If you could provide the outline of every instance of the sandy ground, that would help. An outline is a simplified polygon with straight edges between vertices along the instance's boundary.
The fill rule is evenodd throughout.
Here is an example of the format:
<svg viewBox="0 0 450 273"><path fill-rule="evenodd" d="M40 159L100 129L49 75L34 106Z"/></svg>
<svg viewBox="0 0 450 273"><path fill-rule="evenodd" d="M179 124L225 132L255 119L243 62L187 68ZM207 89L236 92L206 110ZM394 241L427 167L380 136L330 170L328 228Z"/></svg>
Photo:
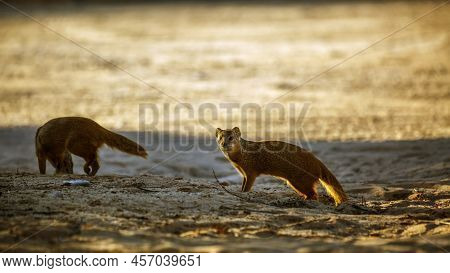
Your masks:
<svg viewBox="0 0 450 273"><path fill-rule="evenodd" d="M219 111L218 118L203 116L200 124L198 113L201 103L267 103L299 84L430 10L434 3L341 3L325 5L201 5L174 5L110 6L40 9L27 10L40 21L170 95L193 106L196 117L177 116L171 111L149 134L162 132L163 138L150 145L148 161L105 148L100 151L101 169L88 187L66 187L61 184L70 177L52 176L38 176L33 144L35 128L52 117L74 115L85 116L142 143L142 131L139 137L139 105L149 104L161 107L172 100L33 22L5 9L0 14L0 249L10 251L317 251L380 251L441 252L450 250L450 76L450 42L448 5L353 59L276 101L286 108L289 102L301 106L308 102L310 107L301 123L302 137L290 141L304 143L336 174L351 198L350 204L335 209L323 195L320 202L305 202L283 183L268 177L259 177L253 192L236 197L224 191L212 177L212 168L230 191L238 191L240 177L213 144L209 149L165 150L164 145L176 143L184 132L175 126L177 120L193 129L189 132L191 139L212 138L215 127L240 126L246 139L256 139L261 131L270 131L272 140L289 131L287 123L278 121L258 123L256 117L239 111L228 114ZM81 160L76 159L76 173L81 174Z"/></svg>
<svg viewBox="0 0 450 273"><path fill-rule="evenodd" d="M93 178L82 176L44 176L21 172L0 174L0 248L9 251L164 251L237 252L241 251L268 252L373 252L447 252L450 247L450 208L449 153L442 147L450 147L448 138L422 141L396 141L380 143L317 143L318 148L332 150L320 156L339 177L351 200L348 204L335 208L322 193L320 202L305 202L283 183L268 177L259 177L252 193L237 193L240 198L223 190L215 180L210 167L216 165L229 165L222 159L219 164L213 162L203 170L210 179L195 179L150 175L120 176L100 176ZM220 170L218 174L226 189L235 192L239 190L239 184L224 178L233 171ZM62 186L63 181L73 178L89 179L91 185L87 187ZM178 164L186 164L190 159L180 160ZM30 239L15 245L32 234Z"/></svg>
<svg viewBox="0 0 450 273"><path fill-rule="evenodd" d="M192 252L373 252L447 252L450 246L450 186L448 181L406 182L387 184L380 182L346 186L353 202L334 208L325 197L321 202L304 202L282 183L259 182L251 194L239 194L239 198L223 190L214 179L208 180L169 178L158 176L138 176L132 177L102 176L90 179L91 185L87 187L62 186L62 181L70 177L38 176L31 173L1 174L0 183L2 208L0 222L0 249L8 251L22 251L82 252L86 251L149 252ZM228 190L237 191L238 186L226 186ZM27 236L33 237L20 243Z"/></svg>

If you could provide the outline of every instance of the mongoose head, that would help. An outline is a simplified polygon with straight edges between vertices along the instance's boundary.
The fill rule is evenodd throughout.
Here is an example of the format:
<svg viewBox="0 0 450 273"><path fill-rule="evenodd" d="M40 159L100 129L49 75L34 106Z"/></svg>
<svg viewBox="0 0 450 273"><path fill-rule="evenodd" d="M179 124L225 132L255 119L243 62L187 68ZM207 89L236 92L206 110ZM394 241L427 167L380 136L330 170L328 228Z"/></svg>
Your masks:
<svg viewBox="0 0 450 273"><path fill-rule="evenodd" d="M241 133L239 128L238 127L234 127L234 128L230 130L230 129L223 130L219 128L216 129L216 140L218 144L220 149L225 153L233 153L239 151L241 147L240 146L240 141Z"/></svg>

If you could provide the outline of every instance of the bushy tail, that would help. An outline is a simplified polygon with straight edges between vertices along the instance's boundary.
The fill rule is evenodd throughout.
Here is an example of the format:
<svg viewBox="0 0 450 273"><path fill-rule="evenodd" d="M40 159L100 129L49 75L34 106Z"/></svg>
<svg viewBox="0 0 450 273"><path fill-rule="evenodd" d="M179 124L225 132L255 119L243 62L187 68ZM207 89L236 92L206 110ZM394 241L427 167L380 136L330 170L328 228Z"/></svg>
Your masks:
<svg viewBox="0 0 450 273"><path fill-rule="evenodd" d="M112 148L115 148L123 152L145 158L147 157L147 153L145 149L141 146L135 142L125 137L105 129L104 128L104 133L103 140L106 144Z"/></svg>
<svg viewBox="0 0 450 273"><path fill-rule="evenodd" d="M336 206L348 200L347 196L344 191L341 185L336 178L326 166L322 164L322 177L320 178L320 182L330 196L334 199L335 203Z"/></svg>

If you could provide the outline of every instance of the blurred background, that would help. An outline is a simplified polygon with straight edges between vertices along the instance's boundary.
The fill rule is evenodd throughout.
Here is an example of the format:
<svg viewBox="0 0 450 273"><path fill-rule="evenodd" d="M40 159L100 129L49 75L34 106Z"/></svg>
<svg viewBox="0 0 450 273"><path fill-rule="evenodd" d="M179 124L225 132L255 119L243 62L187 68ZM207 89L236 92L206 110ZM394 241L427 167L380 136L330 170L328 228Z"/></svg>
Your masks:
<svg viewBox="0 0 450 273"><path fill-rule="evenodd" d="M409 1L312 1L290 2L236 1L232 2L136 1L5 1L28 15L21 14L1 1L0 5L0 157L2 170L27 169L37 171L33 143L35 129L51 118L76 115L92 118L107 128L123 132L132 138L139 129L139 105L144 103L160 105L177 103L170 96L198 108L200 104L231 102L264 104L275 99L281 105L312 103L302 124L304 136L314 149L326 159L327 153L322 143L407 141L446 139L450 136L450 27L450 6L446 5L331 70L326 70L425 14L443 2ZM128 174L147 172L198 177L210 175L210 164L216 161L223 175L236 173L216 155L201 156L197 154L185 154L178 157L171 168L156 165L172 155L156 151L150 151L150 162L138 163L128 157L107 150L103 156L109 157L100 172ZM263 129L253 116L244 117L237 111L230 114L220 113L219 117L207 120L212 127L229 127L230 119L235 127L246 122L244 137L252 139ZM195 134L213 136L214 132L198 123L196 119L184 117L181 122L194 128ZM271 123L273 133L287 131L286 123ZM285 96L280 96L323 71L327 72ZM168 134L183 134L168 127L163 130ZM179 118L170 115L163 120L170 123ZM140 79L164 92L167 96L143 83ZM203 166L206 171L198 171L198 166Z"/></svg>

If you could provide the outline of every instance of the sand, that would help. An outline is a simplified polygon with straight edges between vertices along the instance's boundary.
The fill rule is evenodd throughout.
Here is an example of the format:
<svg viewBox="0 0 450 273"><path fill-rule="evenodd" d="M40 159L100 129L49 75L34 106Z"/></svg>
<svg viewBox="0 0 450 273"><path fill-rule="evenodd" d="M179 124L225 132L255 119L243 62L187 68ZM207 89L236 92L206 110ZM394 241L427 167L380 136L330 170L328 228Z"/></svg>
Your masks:
<svg viewBox="0 0 450 273"><path fill-rule="evenodd" d="M0 249L8 251L95 252L302 252L445 252L450 248L450 198L448 181L404 182L389 184L378 182L347 186L351 202L336 208L324 196L320 202L300 200L287 186L277 183L259 181L253 192L247 194L237 193L241 199L223 190L215 180L186 179L157 176L136 176L132 177L104 176L89 178L91 186L63 186L63 180L86 177L69 176L42 176L24 173L0 175L1 190ZM239 186L224 186L228 190L236 192ZM33 236L24 242L18 243L29 236Z"/></svg>
<svg viewBox="0 0 450 273"><path fill-rule="evenodd" d="M311 150L335 173L350 197L350 203L336 208L322 192L319 202L305 202L283 183L269 177L259 177L251 193L239 193L240 177L213 144L207 149L165 150L166 145L179 143L182 136L187 134L194 143L203 136L213 142L214 128L240 126L245 138L254 140L267 131L269 139L281 139L291 132L287 122L278 121L258 123L256 117L239 111L226 115L219 103L254 103L262 105L282 95L287 91L431 9L434 3L339 3L324 5L309 4L263 5L218 4L172 5L79 6L70 8L26 9L44 23L181 101L192 105L196 117L178 116L171 111L164 121L145 131L151 135L160 133L163 137L152 143L146 143L143 132L139 132L139 105L161 106L173 100L34 23L8 10L1 10L0 23L0 251L96 251L303 252L448 252L450 245L450 106L449 5L443 8L369 50L275 102L287 108L290 103L310 107L301 121L301 135L287 141L298 143ZM144 144L150 153L147 161L106 148L100 150L101 168L96 178L82 176L81 159L75 159L77 176L54 176L50 167L47 175L38 175L33 143L35 129L51 118L71 115L90 117L106 127ZM198 115L202 103L211 103L221 109L217 118ZM91 184L87 187L62 186L64 179L87 178ZM231 195L220 187L212 174L213 168L225 188L241 196ZM176 126L176 119L192 129L185 131Z"/></svg>

